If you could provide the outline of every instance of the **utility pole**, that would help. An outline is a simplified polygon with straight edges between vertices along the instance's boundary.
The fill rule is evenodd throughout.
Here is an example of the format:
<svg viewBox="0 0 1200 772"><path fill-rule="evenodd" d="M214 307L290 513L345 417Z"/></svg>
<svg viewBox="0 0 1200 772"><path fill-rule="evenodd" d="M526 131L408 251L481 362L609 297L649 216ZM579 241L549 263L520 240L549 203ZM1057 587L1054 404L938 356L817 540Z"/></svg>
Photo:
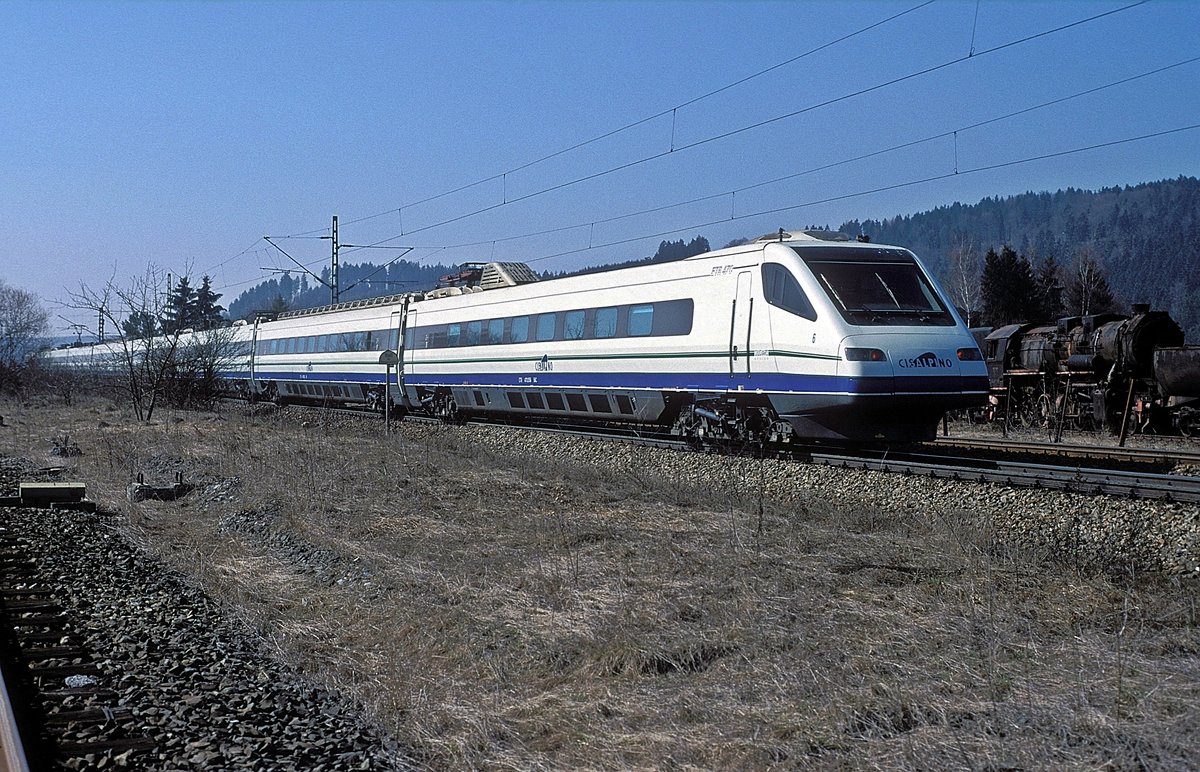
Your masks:
<svg viewBox="0 0 1200 772"><path fill-rule="evenodd" d="M333 215L332 220L332 262L331 281L332 303L337 305L340 293L339 288L338 261L339 246L338 235L338 219L337 215Z"/></svg>

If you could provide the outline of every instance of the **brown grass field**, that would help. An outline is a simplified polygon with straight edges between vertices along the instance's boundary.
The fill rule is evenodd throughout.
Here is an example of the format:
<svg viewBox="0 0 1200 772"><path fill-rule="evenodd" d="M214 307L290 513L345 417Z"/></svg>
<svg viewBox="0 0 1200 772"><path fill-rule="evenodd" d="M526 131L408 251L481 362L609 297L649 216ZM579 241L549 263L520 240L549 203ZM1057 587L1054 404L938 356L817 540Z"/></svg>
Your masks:
<svg viewBox="0 0 1200 772"><path fill-rule="evenodd" d="M307 417L305 424L272 411L163 414L162 422L139 424L110 402L69 407L1 402L0 454L23 457L40 466L69 462L117 526L229 607L296 668L356 699L379 725L436 768L1186 769L1200 767L1200 632L1197 627L1197 578L1082 566L1043 550L1035 554L1004 543L974 511L973 500L996 489L964 485L960 510L931 510L907 501L888 506L814 489L801 495L775 496L764 480L729 471L716 459L705 477L676 474L658 464L665 451L648 452L637 468L578 463L533 438L501 447L460 429L403 426L396 434ZM138 470L165 484L178 471L201 489L179 502L128 502L124 490ZM65 461L46 455L66 434L85 454Z"/></svg>

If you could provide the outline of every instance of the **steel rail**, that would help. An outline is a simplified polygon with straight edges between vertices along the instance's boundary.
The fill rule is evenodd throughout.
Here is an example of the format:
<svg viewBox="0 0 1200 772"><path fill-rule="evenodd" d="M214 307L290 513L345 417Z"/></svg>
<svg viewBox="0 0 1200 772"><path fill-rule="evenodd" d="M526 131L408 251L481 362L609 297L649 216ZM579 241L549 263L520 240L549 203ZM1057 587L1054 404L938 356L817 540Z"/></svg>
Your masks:
<svg viewBox="0 0 1200 772"><path fill-rule="evenodd" d="M984 450L1005 454L1024 453L1032 455L1049 455L1081 459L1164 465L1187 463L1200 465L1200 451L1159 448L1125 448L1075 444L1059 444L1044 442L1020 442L972 438L939 437L930 443L926 443L924 447Z"/></svg>
<svg viewBox="0 0 1200 772"><path fill-rule="evenodd" d="M917 457L872 457L839 453L815 453L810 456L812 461L838 467L864 469L963 481L999 483L1015 487L1038 489L1051 489L1088 494L1123 496L1191 503L1200 501L1200 477L1118 470L1092 469L1076 466L1023 463L999 461L983 462L978 459L932 456L925 459Z"/></svg>

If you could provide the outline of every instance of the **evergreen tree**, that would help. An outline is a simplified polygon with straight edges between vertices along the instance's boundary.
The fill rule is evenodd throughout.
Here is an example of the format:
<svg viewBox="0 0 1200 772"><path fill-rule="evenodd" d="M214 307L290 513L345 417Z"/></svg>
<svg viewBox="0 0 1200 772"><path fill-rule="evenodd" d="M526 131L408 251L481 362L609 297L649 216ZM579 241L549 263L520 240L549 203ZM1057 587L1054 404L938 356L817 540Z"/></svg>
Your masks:
<svg viewBox="0 0 1200 772"><path fill-rule="evenodd" d="M136 310L122 322L122 330L125 340L146 340L154 337L159 331L159 321L150 311Z"/></svg>
<svg viewBox="0 0 1200 772"><path fill-rule="evenodd" d="M272 299L268 308L267 312L271 314L276 315L290 310L290 306L288 302L283 296L282 294L276 294Z"/></svg>
<svg viewBox="0 0 1200 772"><path fill-rule="evenodd" d="M193 326L195 319L195 310L196 292L190 285L189 278L185 276L180 278L178 285L169 289L165 313L161 323L162 331L168 334L172 334Z"/></svg>
<svg viewBox="0 0 1200 772"><path fill-rule="evenodd" d="M223 295L212 292L211 279L207 274L202 280L202 285L196 292L194 312L194 325L196 329L209 329L222 326L224 320L222 314L225 309L216 302Z"/></svg>
<svg viewBox="0 0 1200 772"><path fill-rule="evenodd" d="M1048 255L1037 263L1036 280L1039 311L1038 318L1045 320L1057 320L1065 314L1064 298L1064 288L1062 282L1060 266L1052 255Z"/></svg>
<svg viewBox="0 0 1200 772"><path fill-rule="evenodd" d="M992 247L985 256L981 285L984 317L993 327L1018 322L1027 321L1038 316L1036 285L1031 267L1027 259L1005 244L998 255Z"/></svg>

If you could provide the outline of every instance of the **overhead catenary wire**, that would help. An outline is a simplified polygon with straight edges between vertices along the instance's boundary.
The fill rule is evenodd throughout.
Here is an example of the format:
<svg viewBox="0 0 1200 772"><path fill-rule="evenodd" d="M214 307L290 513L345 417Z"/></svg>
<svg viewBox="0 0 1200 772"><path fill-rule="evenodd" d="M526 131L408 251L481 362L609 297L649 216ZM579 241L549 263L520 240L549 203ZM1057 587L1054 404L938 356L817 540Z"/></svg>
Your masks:
<svg viewBox="0 0 1200 772"><path fill-rule="evenodd" d="M496 203L410 230L385 241L412 235L459 222L511 205L603 177L659 159L722 140L902 83L929 75L970 60L974 60L1114 15L1146 4L1150 0L1138 0L1132 3L987 48L970 55L964 55L803 107L689 143L673 149L661 151L578 177ZM395 213L396 208L380 214ZM304 236L318 231L310 231L299 235Z"/></svg>
<svg viewBox="0 0 1200 772"><path fill-rule="evenodd" d="M594 229L594 225L610 223L680 207L728 197L735 198L738 194L854 163L950 137L969 131L1134 82L1200 61L1200 55L1041 102L999 115L879 149L736 188L622 214L519 234L440 246L444 249L454 249L520 240L585 228ZM402 237L394 236L374 244L354 248L388 248L386 242ZM735 213L731 208L731 220Z"/></svg>
<svg viewBox="0 0 1200 772"><path fill-rule="evenodd" d="M797 55L645 117L633 121L505 170L436 194L373 214L345 221L344 225L354 224L400 212L404 209L421 205L503 178L507 175L524 170L640 126L717 95L843 42L850 40L930 5L937 0L926 0L916 5L805 51ZM291 237L306 236L320 232L322 228L295 234Z"/></svg>
<svg viewBox="0 0 1200 772"><path fill-rule="evenodd" d="M449 224L505 206L590 180L660 158L666 155L720 140L775 122L858 96L898 83L916 78L962 62L969 58L975 58L1006 49L1040 38L1054 34L1143 5L1148 0L1141 0L1121 7L1105 11L1094 15L1006 42L978 52L973 52L967 56L963 56L911 73L846 94L776 116L720 134L698 140L694 142L668 151L657 153L590 174L517 197L509 198L506 191L500 203L480 208L474 211L415 229L399 235L380 240L369 246L375 247L388 245L400 238ZM736 219L736 212L732 207L733 201L736 197L736 193L781 181L790 177L813 173L816 169L803 171L783 178L758 183L734 190L702 197L683 202L658 207L608 218L599 219L576 225L544 229L532 233L506 237L486 239L468 244L438 246L439 250L471 245L513 240L538 235L544 235L556 232L561 232L585 226L593 227L597 223L603 223L649 213L722 196L729 196L731 200L730 219ZM756 74L714 90L681 104L686 105L733 87L746 80L768 71L783 66L811 52L807 53L765 69ZM961 131L1024 112L1098 90L1115 84L1103 86L1036 106L1004 116L991 119L954 130ZM832 164L830 166L846 163L912 145L930 141L940 136L947 136L953 132L942 134L911 141L897 146ZM394 209L374 215L345 222L352 223L398 211ZM898 14L873 25L877 26L904 14ZM924 3L903 13L909 13L930 3ZM309 234L293 234L293 238L303 238ZM827 47L846 38L844 37L823 46ZM536 160L517 168L524 168L537 162ZM491 178L502 177L509 172L505 172ZM415 202L404 206L411 206L419 202ZM667 111L663 111L659 116L665 115ZM220 265L230 262L231 258ZM1133 77L1144 77L1145 74ZM542 158L553 157L553 154ZM313 231L309 233L316 233L321 231ZM561 154L557 150L555 154Z"/></svg>
<svg viewBox="0 0 1200 772"><path fill-rule="evenodd" d="M1100 143L965 169L958 170L859 191L816 199L796 204L737 215L733 217L692 224L670 230L624 238L596 245L525 259L526 264L580 253L595 249L618 246L643 240L664 237L734 221L788 212L813 206L895 190L966 175L980 173L1137 142L1200 129L1200 123L1197 123Z"/></svg>

